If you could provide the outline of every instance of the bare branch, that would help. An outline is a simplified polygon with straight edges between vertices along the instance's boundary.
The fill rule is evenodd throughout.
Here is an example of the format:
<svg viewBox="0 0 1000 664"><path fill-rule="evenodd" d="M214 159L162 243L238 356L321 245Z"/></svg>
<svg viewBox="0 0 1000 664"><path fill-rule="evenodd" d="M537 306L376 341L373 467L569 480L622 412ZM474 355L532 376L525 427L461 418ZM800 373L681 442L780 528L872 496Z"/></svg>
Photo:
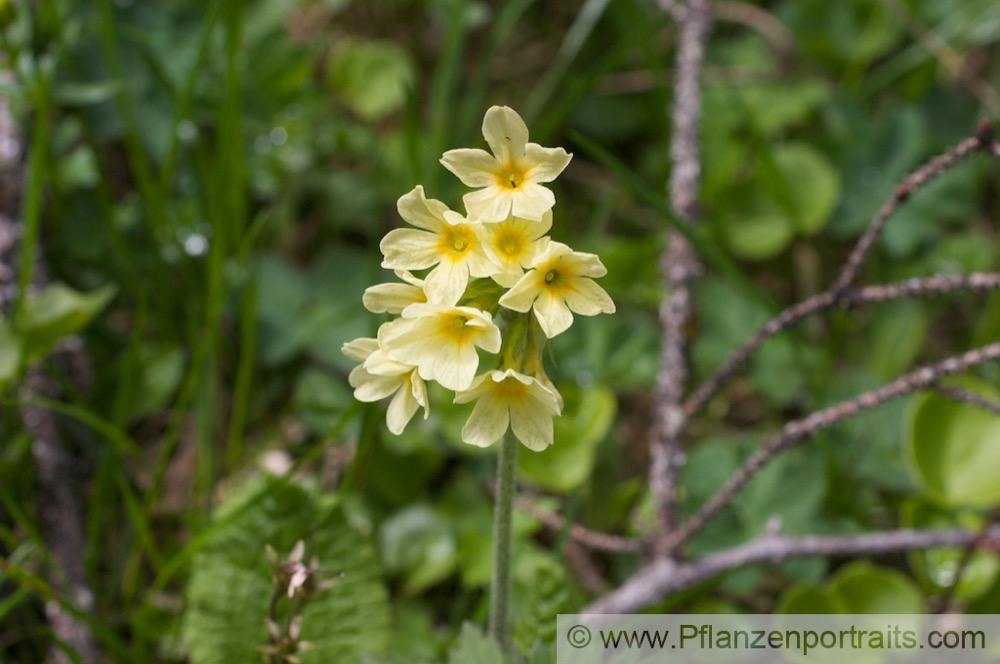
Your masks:
<svg viewBox="0 0 1000 664"><path fill-rule="evenodd" d="M853 307L903 298L949 293L956 290L991 291L1000 289L1000 273L973 273L968 275L937 275L926 278L916 278L891 284L872 286L848 290L837 294L830 290L823 292L786 309L762 326L750 337L707 379L691 394L684 404L684 410L687 417L692 417L701 410L716 393L765 341L807 317L840 306Z"/></svg>
<svg viewBox="0 0 1000 664"><path fill-rule="evenodd" d="M661 278L667 295L660 306L661 352L655 400L649 480L656 511L656 535L660 543L676 521L676 479L683 460L680 441L686 418L681 407L688 372L685 329L691 314L690 282L701 270L692 245L680 234L672 231L668 238L667 247L660 259ZM671 208L684 223L692 225L697 222L697 195L701 170L698 137L698 126L701 109L701 72L706 41L711 21L710 0L691 0L678 17L680 35L676 58L676 77L672 118L673 129L670 152L672 167L668 188Z"/></svg>
<svg viewBox="0 0 1000 664"><path fill-rule="evenodd" d="M789 559L812 556L832 556L883 555L891 553L938 548L966 546L981 537L983 545L1000 539L1000 526L993 526L985 535L975 530L954 529L946 530L901 530L841 536L785 536L775 533L767 533L752 541L720 552L709 554L694 562L680 563L668 558L658 558L643 568L625 584L583 609L581 613L631 613L652 605L669 595L681 591L726 571L757 563L778 563Z"/></svg>
<svg viewBox="0 0 1000 664"><path fill-rule="evenodd" d="M991 413L995 415L1000 415L1000 401L990 399L966 390L957 387L942 385L936 385L932 388L942 395L954 401L975 407Z"/></svg>
<svg viewBox="0 0 1000 664"><path fill-rule="evenodd" d="M578 524L570 524L568 533L573 540L590 549L615 553L633 553L640 552L643 548L643 543L639 540L589 530ZM526 514L539 521L553 531L561 531L567 528L567 520L561 516L540 508L529 499L523 496L516 496L514 500L515 506Z"/></svg>
<svg viewBox="0 0 1000 664"><path fill-rule="evenodd" d="M881 405L894 398L933 386L943 377L959 373L977 365L1000 359L1000 342L996 342L915 370L877 389L863 393L849 400L840 402L788 423L776 434L766 439L759 449L730 477L726 485L713 496L687 521L668 535L668 550L673 550L712 519L755 474L778 453L843 420Z"/></svg>
<svg viewBox="0 0 1000 664"><path fill-rule="evenodd" d="M888 219L892 216L903 202L920 189L967 157L978 152L995 151L992 124L987 121L980 124L975 135L965 139L944 153L934 158L905 178L876 214L850 254L838 277L829 290L833 292L841 292L856 280L862 264Z"/></svg>

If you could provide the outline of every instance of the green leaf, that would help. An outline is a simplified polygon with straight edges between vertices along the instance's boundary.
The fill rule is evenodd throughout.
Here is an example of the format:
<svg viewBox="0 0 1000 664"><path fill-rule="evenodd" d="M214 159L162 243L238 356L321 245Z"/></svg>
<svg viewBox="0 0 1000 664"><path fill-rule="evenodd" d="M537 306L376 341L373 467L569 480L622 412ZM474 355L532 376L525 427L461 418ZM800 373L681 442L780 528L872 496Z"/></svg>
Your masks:
<svg viewBox="0 0 1000 664"><path fill-rule="evenodd" d="M115 288L109 285L88 293L80 293L63 284L56 283L28 298L25 303L23 314L18 321L18 331L24 345L24 353L27 361L32 361L43 357L62 338L80 331L108 304L115 294Z"/></svg>
<svg viewBox="0 0 1000 664"><path fill-rule="evenodd" d="M21 349L20 340L4 319L0 315L0 390L16 377L20 368L21 356Z"/></svg>
<svg viewBox="0 0 1000 664"><path fill-rule="evenodd" d="M378 120L402 108L415 77L413 65L407 52L395 43L387 41L367 41L345 40L333 51L327 64L327 82L330 89L341 97L353 111L366 120Z"/></svg>
<svg viewBox="0 0 1000 664"><path fill-rule="evenodd" d="M453 649L449 652L448 664L505 664L509 662L496 642L482 634L478 628L468 623L464 623L460 634Z"/></svg>
<svg viewBox="0 0 1000 664"><path fill-rule="evenodd" d="M907 576L896 570L878 566L862 561L846 565L832 578L824 584L794 586L784 592L778 601L778 613L799 614L803 613L874 614L921 614L925 609L923 598L918 588Z"/></svg>
<svg viewBox="0 0 1000 664"><path fill-rule="evenodd" d="M908 559L916 577L933 592L938 593L952 586L961 562L966 556L964 547L952 547L909 552ZM904 502L900 508L900 519L902 527L918 529L941 529L961 527L976 530L983 525L983 515L967 510L944 510L920 499L912 498ZM983 596L995 579L1000 579L1000 560L988 551L976 551L968 561L954 590L956 598L967 599Z"/></svg>
<svg viewBox="0 0 1000 664"><path fill-rule="evenodd" d="M791 587L782 594L777 606L776 613L783 614L841 614L848 613L848 609L843 599L836 593L827 587L814 585L797 585Z"/></svg>
<svg viewBox="0 0 1000 664"><path fill-rule="evenodd" d="M874 324L874 328L868 336L870 342L866 345L867 357L864 366L870 367L875 376L883 380L890 380L912 365L923 345L929 325L928 318L923 303L909 300L904 301L889 303L878 314Z"/></svg>
<svg viewBox="0 0 1000 664"><path fill-rule="evenodd" d="M864 561L851 564L841 569L829 584L830 589L837 595L842 598L849 613L858 614L921 614L926 610L922 595L912 580L897 570L876 566Z"/></svg>
<svg viewBox="0 0 1000 664"><path fill-rule="evenodd" d="M360 662L363 656L382 654L388 639L389 609L374 548L368 535L351 522L341 505L323 500L313 488L267 475L240 488L216 510L201 547L191 563L192 574L186 589L187 610L182 622L182 636L189 649L191 664L225 664L262 661L258 647L269 643L265 621L274 588L265 548L269 543L281 557L286 555L299 539L306 543L306 560L316 556L321 570L343 573L333 587L312 597L305 609L301 638L313 646L300 657L303 664L320 664L328 662Z"/></svg>
<svg viewBox="0 0 1000 664"><path fill-rule="evenodd" d="M132 420L155 412L165 407L178 388L183 375L185 356L183 351L176 347L149 344L139 347L138 362L141 369L140 381L129 412Z"/></svg>
<svg viewBox="0 0 1000 664"><path fill-rule="evenodd" d="M521 476L547 490L558 492L568 492L584 483L593 469L595 448L607 434L613 422L616 410L615 397L605 386L598 385L582 389L571 386L560 386L565 402L562 415L554 419L554 443L541 453L523 450L518 455L518 468Z"/></svg>
<svg viewBox="0 0 1000 664"><path fill-rule="evenodd" d="M56 86L53 91L54 96L61 106L79 107L96 105L112 99L119 89L120 85L118 81L106 81L94 83L64 82Z"/></svg>
<svg viewBox="0 0 1000 664"><path fill-rule="evenodd" d="M791 143L775 147L774 158L789 187L789 192L795 205L796 213L792 219L798 232L807 235L815 234L825 225L834 209L840 192L840 179L834 168L824 156L813 148L805 144Z"/></svg>
<svg viewBox="0 0 1000 664"><path fill-rule="evenodd" d="M318 369L310 369L305 371L299 380L295 390L294 403L308 429L315 435L326 435L332 428L342 413L354 403L351 390L347 386L342 378L338 378Z"/></svg>
<svg viewBox="0 0 1000 664"><path fill-rule="evenodd" d="M725 224L725 232L729 247L736 255L749 260L764 260L780 253L791 243L795 230L791 221L772 206L768 206L770 209L747 212L736 216Z"/></svg>
<svg viewBox="0 0 1000 664"><path fill-rule="evenodd" d="M1000 466L1000 417L968 405L958 403L935 393L926 393L913 397L905 419L903 435L906 457L917 482L932 499L946 506L991 507L1000 503L1000 485L997 481L996 471ZM960 385L988 398L999 398L996 389L978 382L963 381Z"/></svg>
<svg viewBox="0 0 1000 664"><path fill-rule="evenodd" d="M410 595L418 593L444 580L454 572L457 559L457 550L455 534L449 525L430 507L418 504L403 509L383 522L380 529L380 551L388 573L403 576L403 592Z"/></svg>

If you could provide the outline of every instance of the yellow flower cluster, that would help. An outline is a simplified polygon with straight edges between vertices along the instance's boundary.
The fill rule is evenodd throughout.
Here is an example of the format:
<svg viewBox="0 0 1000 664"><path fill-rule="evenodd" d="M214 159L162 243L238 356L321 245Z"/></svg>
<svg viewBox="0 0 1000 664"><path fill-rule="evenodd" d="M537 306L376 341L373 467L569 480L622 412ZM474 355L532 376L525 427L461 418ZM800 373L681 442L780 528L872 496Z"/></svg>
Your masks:
<svg viewBox="0 0 1000 664"><path fill-rule="evenodd" d="M519 115L508 107L494 107L488 109L481 130L493 154L477 149L449 150L440 162L475 192L464 195L465 216L426 196L421 185L398 199L399 216L411 226L390 231L380 243L384 268L392 269L401 281L367 288L362 301L371 312L399 315L381 326L376 338L361 338L343 345L345 355L360 363L348 377L357 399L370 402L393 396L386 416L389 430L399 435L421 406L428 416L429 404L425 381L433 380L456 392L455 403L477 402L462 432L464 442L482 447L492 444L509 429L529 449L542 450L553 442L553 417L560 414L563 400L543 369L542 354L545 341L565 331L573 323L573 313L588 316L616 311L607 293L591 279L607 274L597 255L576 252L564 244L549 239L555 195L543 185L556 179L573 156L561 148L544 148L528 141L528 129ZM478 349L498 356L496 367L477 375L481 358ZM427 270L421 279L410 272Z"/></svg>

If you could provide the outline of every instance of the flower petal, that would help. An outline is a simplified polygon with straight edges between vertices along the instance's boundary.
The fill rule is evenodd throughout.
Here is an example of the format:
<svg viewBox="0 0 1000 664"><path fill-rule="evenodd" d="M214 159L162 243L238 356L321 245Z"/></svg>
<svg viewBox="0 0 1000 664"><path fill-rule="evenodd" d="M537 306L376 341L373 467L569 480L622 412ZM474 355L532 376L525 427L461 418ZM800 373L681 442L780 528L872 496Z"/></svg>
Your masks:
<svg viewBox="0 0 1000 664"><path fill-rule="evenodd" d="M592 316L602 313L615 314L616 306L606 291L592 280L584 277L577 277L572 280L572 289L564 292L563 296L568 307L575 313L587 316Z"/></svg>
<svg viewBox="0 0 1000 664"><path fill-rule="evenodd" d="M456 149L445 152L440 160L441 164L455 175L467 186L476 188L487 186L496 182L493 173L499 169L499 164L493 156L481 149Z"/></svg>
<svg viewBox="0 0 1000 664"><path fill-rule="evenodd" d="M357 366L349 375L349 384L355 388L354 395L359 401L368 402L375 402L387 397L397 391L401 385L402 379L397 376L380 376L371 374L361 366Z"/></svg>
<svg viewBox="0 0 1000 664"><path fill-rule="evenodd" d="M509 409L508 405L492 398L492 394L485 394L479 399L462 431L463 442L480 447L486 447L497 441L507 430L510 420Z"/></svg>
<svg viewBox="0 0 1000 664"><path fill-rule="evenodd" d="M454 403L460 404L467 403L476 399L487 392L492 388L492 380L488 380L494 372L490 371L476 377L468 389L457 392L454 399Z"/></svg>
<svg viewBox="0 0 1000 664"><path fill-rule="evenodd" d="M573 317L570 310L562 299L547 292L542 292L534 302L533 309L546 337L553 338L570 327L573 321Z"/></svg>
<svg viewBox="0 0 1000 664"><path fill-rule="evenodd" d="M553 413L547 410L541 401L529 397L522 401L510 403L510 425L515 435L522 444L534 451L541 451L553 443Z"/></svg>
<svg viewBox="0 0 1000 664"><path fill-rule="evenodd" d="M428 301L434 304L455 305L464 293L469 282L469 268L464 261L455 262L449 259L444 259L424 279L424 289L427 295Z"/></svg>
<svg viewBox="0 0 1000 664"><path fill-rule="evenodd" d="M468 388L474 380L479 361L478 356L472 344L467 344L457 347L447 347L434 355L428 367L426 376L421 365L420 374L422 378L437 380L443 387L457 392Z"/></svg>
<svg viewBox="0 0 1000 664"><path fill-rule="evenodd" d="M528 272L506 293L499 299L499 303L503 306L514 311L527 312L543 290L538 279L544 279L536 269Z"/></svg>
<svg viewBox="0 0 1000 664"><path fill-rule="evenodd" d="M463 199L470 219L485 223L496 223L505 220L510 214L512 203L516 195L514 191L503 189L493 183L485 188L466 194Z"/></svg>
<svg viewBox="0 0 1000 664"><path fill-rule="evenodd" d="M437 263L440 259L438 248L438 236L434 233L412 229L393 229L380 241L380 249L384 257L381 267L388 268L415 269L425 269Z"/></svg>
<svg viewBox="0 0 1000 664"><path fill-rule="evenodd" d="M363 365L366 371L374 375L385 376L401 376L412 372L414 366L400 362L392 358L384 350L380 349L370 355L365 361Z"/></svg>
<svg viewBox="0 0 1000 664"><path fill-rule="evenodd" d="M369 287L364 292L362 298L363 304L367 310L373 313L383 313L398 314L406 307L414 303L427 302L427 297L422 288L417 286L401 283L386 283Z"/></svg>
<svg viewBox="0 0 1000 664"><path fill-rule="evenodd" d="M579 252L572 252L571 259L575 273L587 277L604 277L607 273L607 269L596 254Z"/></svg>
<svg viewBox="0 0 1000 664"><path fill-rule="evenodd" d="M533 182L551 182L562 172L572 159L572 155L568 153L562 148L546 148L534 143L528 143L525 147L525 162L530 166L525 178Z"/></svg>
<svg viewBox="0 0 1000 664"><path fill-rule="evenodd" d="M369 356L379 348L377 339L371 338L359 338L348 342L344 343L341 350L344 355L350 359L359 362L364 362Z"/></svg>
<svg viewBox="0 0 1000 664"><path fill-rule="evenodd" d="M427 199L422 186L418 185L412 190L398 199L397 204L397 211L403 219L412 225L433 232L439 232L444 223L444 214L449 208L440 201L433 199Z"/></svg>
<svg viewBox="0 0 1000 664"><path fill-rule="evenodd" d="M531 182L524 182L514 193L512 200L512 206L511 210L514 216L534 221L541 221L544 216L555 204L554 194L548 189L538 184Z"/></svg>
<svg viewBox="0 0 1000 664"><path fill-rule="evenodd" d="M399 388L389 405L386 415L387 428L395 435L400 435L415 413L420 405L414 397L411 388L410 382L407 378Z"/></svg>
<svg viewBox="0 0 1000 664"><path fill-rule="evenodd" d="M508 107L493 106L486 112L482 127L483 136L491 148L499 163L504 164L512 160L520 160L524 154L529 135L528 130L522 118L512 109Z"/></svg>

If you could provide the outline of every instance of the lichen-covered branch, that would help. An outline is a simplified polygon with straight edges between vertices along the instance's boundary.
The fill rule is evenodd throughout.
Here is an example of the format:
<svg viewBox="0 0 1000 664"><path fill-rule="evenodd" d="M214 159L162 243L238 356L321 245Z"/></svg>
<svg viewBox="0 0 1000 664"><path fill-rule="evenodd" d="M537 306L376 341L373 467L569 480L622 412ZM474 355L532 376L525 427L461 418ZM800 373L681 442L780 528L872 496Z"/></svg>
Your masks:
<svg viewBox="0 0 1000 664"><path fill-rule="evenodd" d="M1000 526L994 526L984 533L973 530L958 529L940 530L899 530L838 536L784 536L777 533L767 533L745 544L707 555L693 562L678 562L669 558L656 559L642 569L625 584L583 609L581 613L632 613L654 604L666 596L686 589L726 571L758 563L779 563L788 559L812 556L874 556L907 551L966 546L978 540L985 545L1000 540Z"/></svg>
<svg viewBox="0 0 1000 664"><path fill-rule="evenodd" d="M686 419L681 405L688 373L685 331L691 312L691 282L701 269L692 246L680 233L669 234L666 249L660 259L661 276L666 294L659 311L661 330L661 353L657 381L649 476L650 488L655 501L657 542L661 543L676 521L675 488L677 475L683 463L681 439ZM697 198L701 168L698 138L698 125L701 109L701 86L700 79L706 41L711 19L711 8L708 0L690 0L685 9L678 13L679 37L676 59L676 77L672 115L672 136L670 152L672 167L668 188L671 208L682 222L693 225L697 220Z"/></svg>
<svg viewBox="0 0 1000 664"><path fill-rule="evenodd" d="M851 399L837 403L785 424L779 432L766 439L759 449L744 462L730 477L725 486L714 495L687 521L669 534L668 549L673 550L705 525L726 505L730 502L738 491L777 454L805 440L820 431L848 418L881 405L892 399L924 389L933 387L944 377L962 372L979 365L1000 359L1000 341L917 369L877 389L865 392Z"/></svg>

